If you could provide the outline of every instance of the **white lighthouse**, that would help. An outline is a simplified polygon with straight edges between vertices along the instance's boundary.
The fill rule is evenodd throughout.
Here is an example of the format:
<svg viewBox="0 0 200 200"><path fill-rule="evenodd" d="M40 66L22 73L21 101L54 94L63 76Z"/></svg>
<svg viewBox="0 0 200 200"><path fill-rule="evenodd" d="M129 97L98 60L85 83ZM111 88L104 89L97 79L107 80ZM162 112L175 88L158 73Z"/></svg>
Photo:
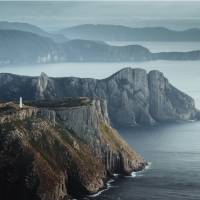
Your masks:
<svg viewBox="0 0 200 200"><path fill-rule="evenodd" d="M23 107L22 98L21 96L20 98L19 107L22 108Z"/></svg>

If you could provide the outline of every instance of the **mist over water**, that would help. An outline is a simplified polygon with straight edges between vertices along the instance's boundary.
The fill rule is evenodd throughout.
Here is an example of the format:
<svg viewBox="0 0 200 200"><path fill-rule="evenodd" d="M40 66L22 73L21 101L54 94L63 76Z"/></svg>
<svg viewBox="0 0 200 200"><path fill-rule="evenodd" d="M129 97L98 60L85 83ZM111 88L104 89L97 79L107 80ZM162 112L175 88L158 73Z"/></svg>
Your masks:
<svg viewBox="0 0 200 200"><path fill-rule="evenodd" d="M174 1L52 1L48 2L42 1L0 1L0 17L1 21L17 21L29 23L37 25L49 31L56 31L63 28L80 24L86 24L90 23L95 24L120 24L134 27L155 26L164 26L169 28L182 30L196 27L200 27L200 16L199 12L200 8L200 2Z"/></svg>
<svg viewBox="0 0 200 200"><path fill-rule="evenodd" d="M163 52L185 52L189 51L200 50L200 42L164 42L145 42L141 41L137 42L129 42L131 41L125 42L127 41L122 42L114 41L116 42L111 41L113 42L108 41L107 43L114 46L121 46L132 45L136 45L138 44L147 48L152 52L154 53Z"/></svg>

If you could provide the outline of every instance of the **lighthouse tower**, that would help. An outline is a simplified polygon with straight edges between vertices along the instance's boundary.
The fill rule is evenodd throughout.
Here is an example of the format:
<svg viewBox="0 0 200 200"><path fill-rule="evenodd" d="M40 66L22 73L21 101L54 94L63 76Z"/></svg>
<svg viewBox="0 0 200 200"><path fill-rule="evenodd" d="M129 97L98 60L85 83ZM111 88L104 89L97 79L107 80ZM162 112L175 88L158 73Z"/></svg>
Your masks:
<svg viewBox="0 0 200 200"><path fill-rule="evenodd" d="M23 107L22 98L21 96L20 98L19 107L22 108Z"/></svg>

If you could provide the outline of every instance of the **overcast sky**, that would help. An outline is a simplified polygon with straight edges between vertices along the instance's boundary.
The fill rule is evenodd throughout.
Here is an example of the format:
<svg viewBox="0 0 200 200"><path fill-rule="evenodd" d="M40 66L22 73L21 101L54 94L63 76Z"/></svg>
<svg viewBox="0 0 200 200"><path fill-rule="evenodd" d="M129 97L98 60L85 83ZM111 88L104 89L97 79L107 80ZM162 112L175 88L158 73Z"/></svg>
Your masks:
<svg viewBox="0 0 200 200"><path fill-rule="evenodd" d="M110 24L119 24L131 26L164 26L176 29L183 29L195 27L200 27L200 0L199 2L161 1L160 2L156 1L153 2L149 1L144 2L142 1L138 2L134 1L125 2L119 1L104 1L98 2L92 1L88 2L84 1L75 1L71 2L67 1L63 2L56 1L52 2L23 1L23 2L7 2L0 1L0 21L18 21L32 23L48 30L54 30L74 25L88 23L101 24L105 23Z"/></svg>

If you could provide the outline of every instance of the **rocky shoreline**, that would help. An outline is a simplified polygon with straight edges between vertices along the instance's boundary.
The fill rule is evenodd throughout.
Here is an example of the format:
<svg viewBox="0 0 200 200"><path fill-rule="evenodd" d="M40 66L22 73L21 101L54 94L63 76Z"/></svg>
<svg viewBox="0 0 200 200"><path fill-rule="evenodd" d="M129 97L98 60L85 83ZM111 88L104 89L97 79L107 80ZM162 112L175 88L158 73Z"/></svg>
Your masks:
<svg viewBox="0 0 200 200"><path fill-rule="evenodd" d="M105 185L105 188L101 190L100 189L97 193L87 196L90 197L95 197L100 195L105 192L111 188L112 188L112 183L113 183L118 180L119 175L120 176L125 177L123 176L127 177L134 178L138 175L135 174L140 173L141 173L147 170L151 167L151 162L147 162L145 166L140 170L136 171L134 171L129 175L128 176L121 174L114 174L113 177L112 177L108 180L107 181Z"/></svg>

